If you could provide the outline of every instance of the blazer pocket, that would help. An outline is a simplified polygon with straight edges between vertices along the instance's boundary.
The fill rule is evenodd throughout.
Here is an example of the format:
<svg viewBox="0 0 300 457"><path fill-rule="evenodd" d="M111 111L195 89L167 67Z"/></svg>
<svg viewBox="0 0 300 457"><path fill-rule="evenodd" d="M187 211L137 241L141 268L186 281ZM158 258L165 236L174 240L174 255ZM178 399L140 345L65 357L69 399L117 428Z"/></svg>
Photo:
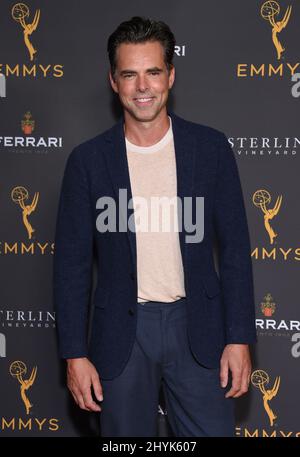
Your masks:
<svg viewBox="0 0 300 457"><path fill-rule="evenodd" d="M218 275L207 275L209 276L202 277L202 283L207 296L210 298L212 298L216 296L221 293L221 287L220 282L217 276Z"/></svg>

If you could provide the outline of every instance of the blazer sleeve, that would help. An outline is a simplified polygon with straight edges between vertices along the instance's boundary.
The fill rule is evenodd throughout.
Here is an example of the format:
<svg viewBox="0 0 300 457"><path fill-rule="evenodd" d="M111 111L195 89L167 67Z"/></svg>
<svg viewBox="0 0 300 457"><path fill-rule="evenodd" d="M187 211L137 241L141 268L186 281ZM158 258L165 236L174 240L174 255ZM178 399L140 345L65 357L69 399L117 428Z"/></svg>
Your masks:
<svg viewBox="0 0 300 457"><path fill-rule="evenodd" d="M86 357L88 353L87 344L87 325L88 307L92 281L93 231L91 202L89 194L88 180L82 164L79 149L75 148L68 157L64 172L59 202L56 225L53 276L54 305L56 311L59 351L61 358L71 358Z"/></svg>
<svg viewBox="0 0 300 457"><path fill-rule="evenodd" d="M226 136L221 133L218 146L219 158L216 183L214 206L214 223L219 246L219 256L220 278L225 309L226 335L226 344L234 343L239 344L249 344L257 342L255 322L255 306L250 242L247 220L239 174L234 153L228 142Z"/></svg>

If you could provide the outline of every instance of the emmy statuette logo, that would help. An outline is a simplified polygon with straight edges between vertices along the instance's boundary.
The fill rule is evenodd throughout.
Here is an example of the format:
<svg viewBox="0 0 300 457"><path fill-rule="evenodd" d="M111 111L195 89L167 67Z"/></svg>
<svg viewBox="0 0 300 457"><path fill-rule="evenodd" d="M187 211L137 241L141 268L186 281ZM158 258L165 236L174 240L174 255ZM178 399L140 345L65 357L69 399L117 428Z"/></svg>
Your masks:
<svg viewBox="0 0 300 457"><path fill-rule="evenodd" d="M267 232L269 236L271 246L274 242L274 238L278 235L271 226L269 221L273 219L278 213L281 206L282 200L281 194L277 199L275 204L273 208L267 210L267 206L271 201L271 197L270 193L266 190L257 190L253 195L252 200L254 205L262 210L264 217L264 225Z"/></svg>
<svg viewBox="0 0 300 457"><path fill-rule="evenodd" d="M29 40L29 36L37 29L40 17L40 9L36 10L34 18L32 23L26 24L26 19L29 18L30 13L29 9L27 5L23 3L18 3L13 6L12 11L12 18L21 25L23 29L24 41L27 48L30 56L30 60L33 61L34 56L37 51Z"/></svg>
<svg viewBox="0 0 300 457"><path fill-rule="evenodd" d="M32 202L29 204L25 204L25 201L29 199L29 194L27 189L21 186L17 186L12 190L11 194L11 198L13 202L19 205L22 210L22 219L28 234L28 238L31 239L32 235L35 231L32 226L28 220L28 216L35 211L38 202L39 196L39 192L35 192Z"/></svg>
<svg viewBox="0 0 300 457"><path fill-rule="evenodd" d="M283 52L286 51L279 40L278 35L287 25L289 21L291 15L292 7L288 6L286 11L282 20L276 21L275 18L279 15L280 11L280 5L275 1L266 1L261 8L261 14L262 18L269 22L272 28L272 40L277 52L277 59L281 60Z"/></svg>
<svg viewBox="0 0 300 457"><path fill-rule="evenodd" d="M20 361L14 361L10 366L9 371L11 376L15 378L19 381L20 385L20 389L21 397L26 409L26 414L28 415L33 405L31 403L26 395L26 391L31 388L35 381L37 372L37 367L35 366L32 370L30 377L27 379L23 379L27 372L27 368L24 362Z"/></svg>
<svg viewBox="0 0 300 457"><path fill-rule="evenodd" d="M279 389L280 383L280 376L276 377L273 387L270 389L266 389L266 385L270 383L269 375L265 371L261 370L255 370L251 376L251 381L252 385L259 389L263 397L263 402L264 408L269 418L270 426L274 426L274 422L277 417L270 407L269 403L277 394Z"/></svg>

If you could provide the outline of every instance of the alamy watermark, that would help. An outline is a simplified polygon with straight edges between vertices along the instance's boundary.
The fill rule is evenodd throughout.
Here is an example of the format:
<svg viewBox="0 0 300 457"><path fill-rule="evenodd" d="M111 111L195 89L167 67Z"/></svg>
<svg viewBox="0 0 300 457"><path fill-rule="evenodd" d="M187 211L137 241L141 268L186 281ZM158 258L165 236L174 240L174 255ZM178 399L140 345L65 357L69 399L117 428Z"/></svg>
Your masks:
<svg viewBox="0 0 300 457"><path fill-rule="evenodd" d="M0 96L1 98L5 98L6 96L6 79L5 74L4 76L1 72L0 75Z"/></svg>
<svg viewBox="0 0 300 457"><path fill-rule="evenodd" d="M96 203L96 208L102 210L96 220L96 228L101 233L108 232L125 232L128 230L134 232L161 232L166 233L183 231L189 234L185 236L186 243L198 243L202 241L204 236L204 197L184 197L182 200L179 196L173 197L163 197L153 196L149 198L145 198L140 196L135 196L129 200L127 198L127 189L119 189L118 204L118 213L119 217L117 218L117 205L115 199L109 196L103 196L98 199ZM134 212L128 218L128 210L134 209ZM117 228L117 219L119 223Z"/></svg>
<svg viewBox="0 0 300 457"><path fill-rule="evenodd" d="M0 333L0 356L1 358L6 357L6 338L4 334Z"/></svg>
<svg viewBox="0 0 300 457"><path fill-rule="evenodd" d="M291 81L296 83L292 86L291 90L291 93L294 98L299 98L300 96L300 73L296 73L292 75Z"/></svg>
<svg viewBox="0 0 300 457"><path fill-rule="evenodd" d="M291 349L291 353L294 358L299 358L300 356L300 333L296 333L292 335L291 341L294 343Z"/></svg>

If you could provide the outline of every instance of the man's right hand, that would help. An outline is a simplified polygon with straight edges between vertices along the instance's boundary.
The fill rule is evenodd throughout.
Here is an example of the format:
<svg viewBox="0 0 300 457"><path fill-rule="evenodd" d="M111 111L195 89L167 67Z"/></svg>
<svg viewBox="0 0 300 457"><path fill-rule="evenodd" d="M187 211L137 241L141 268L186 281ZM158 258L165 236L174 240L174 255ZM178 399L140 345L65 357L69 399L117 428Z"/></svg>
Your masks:
<svg viewBox="0 0 300 457"><path fill-rule="evenodd" d="M67 359L67 385L75 401L79 406L82 409L89 411L101 411L100 406L92 399L91 385L98 401L103 401L103 395L102 388L97 370L91 362L85 357L83 358L79 358Z"/></svg>

